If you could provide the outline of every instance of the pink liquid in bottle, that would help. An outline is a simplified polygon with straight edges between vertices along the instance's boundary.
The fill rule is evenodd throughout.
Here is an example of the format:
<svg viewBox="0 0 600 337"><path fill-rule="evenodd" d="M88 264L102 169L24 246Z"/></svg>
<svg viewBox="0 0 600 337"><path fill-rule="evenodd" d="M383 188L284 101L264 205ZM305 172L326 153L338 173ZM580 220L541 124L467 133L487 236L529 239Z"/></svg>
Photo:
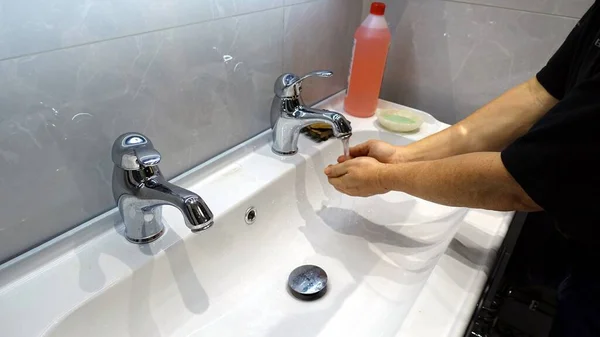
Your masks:
<svg viewBox="0 0 600 337"><path fill-rule="evenodd" d="M373 116L377 107L388 52L391 41L391 35L384 16L385 10L385 3L374 2L371 6L371 10L370 14L356 31L355 36L355 41L349 77L347 94L345 99L344 110L351 115L358 117L369 117Z"/></svg>

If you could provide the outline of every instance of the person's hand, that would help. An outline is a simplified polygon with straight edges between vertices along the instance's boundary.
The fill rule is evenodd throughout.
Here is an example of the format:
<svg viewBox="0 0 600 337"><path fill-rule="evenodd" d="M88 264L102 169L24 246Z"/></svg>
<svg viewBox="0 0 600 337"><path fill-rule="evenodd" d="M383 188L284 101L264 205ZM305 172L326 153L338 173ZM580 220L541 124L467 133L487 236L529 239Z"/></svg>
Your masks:
<svg viewBox="0 0 600 337"><path fill-rule="evenodd" d="M340 156L337 160L339 164L354 158L363 157L370 157L375 159L382 163L393 164L403 162L407 160L403 154L403 147L391 145L391 144L378 140L370 140L366 142L350 148L350 157Z"/></svg>
<svg viewBox="0 0 600 337"><path fill-rule="evenodd" d="M336 165L330 165L325 169L325 173L328 177L329 183L337 190L347 195L365 197L386 193L390 190L385 187L385 182L380 180L382 171L386 165L371 157L361 157L348 160Z"/></svg>

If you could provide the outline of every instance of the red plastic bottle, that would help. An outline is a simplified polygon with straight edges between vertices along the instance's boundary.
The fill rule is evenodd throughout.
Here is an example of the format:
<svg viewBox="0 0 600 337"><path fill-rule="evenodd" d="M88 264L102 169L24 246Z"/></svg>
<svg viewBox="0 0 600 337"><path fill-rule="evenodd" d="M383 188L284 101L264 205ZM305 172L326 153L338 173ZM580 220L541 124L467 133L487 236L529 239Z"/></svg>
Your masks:
<svg viewBox="0 0 600 337"><path fill-rule="evenodd" d="M354 38L354 47L349 76L347 92L344 105L344 110L351 115L358 117L369 117L373 116L377 107L382 82L388 53L391 40L391 34L384 16L386 6L384 3L374 2L371 6L370 14L356 31Z"/></svg>

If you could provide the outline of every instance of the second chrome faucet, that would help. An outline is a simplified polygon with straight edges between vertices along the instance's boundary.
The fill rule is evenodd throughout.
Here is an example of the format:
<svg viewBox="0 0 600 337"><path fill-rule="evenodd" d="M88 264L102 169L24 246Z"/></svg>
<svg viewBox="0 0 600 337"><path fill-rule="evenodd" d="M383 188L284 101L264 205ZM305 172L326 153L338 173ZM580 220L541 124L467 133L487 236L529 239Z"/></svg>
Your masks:
<svg viewBox="0 0 600 337"><path fill-rule="evenodd" d="M313 76L324 77L330 77L334 74L330 71L323 70L312 72L302 77L289 73L283 74L276 80L274 88L275 96L272 103L271 112L271 122L273 129L273 142L272 149L276 154L283 155L293 155L297 153L298 149L297 145L300 131L304 127L316 123L326 123L332 126L334 136L343 139L351 136L352 130L350 123L342 114L326 110L310 108L304 105L301 97L302 81L307 78Z"/></svg>

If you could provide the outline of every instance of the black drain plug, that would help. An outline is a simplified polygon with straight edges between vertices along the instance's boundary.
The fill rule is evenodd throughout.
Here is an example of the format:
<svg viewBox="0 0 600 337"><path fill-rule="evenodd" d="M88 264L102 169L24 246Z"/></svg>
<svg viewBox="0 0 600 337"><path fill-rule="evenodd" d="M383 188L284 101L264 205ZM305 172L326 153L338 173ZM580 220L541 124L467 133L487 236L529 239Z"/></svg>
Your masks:
<svg viewBox="0 0 600 337"><path fill-rule="evenodd" d="M327 287L328 277L325 271L320 267L313 265L305 265L298 267L292 271L288 279L288 288L293 296L299 299L309 301L315 300L321 297L326 293Z"/></svg>

